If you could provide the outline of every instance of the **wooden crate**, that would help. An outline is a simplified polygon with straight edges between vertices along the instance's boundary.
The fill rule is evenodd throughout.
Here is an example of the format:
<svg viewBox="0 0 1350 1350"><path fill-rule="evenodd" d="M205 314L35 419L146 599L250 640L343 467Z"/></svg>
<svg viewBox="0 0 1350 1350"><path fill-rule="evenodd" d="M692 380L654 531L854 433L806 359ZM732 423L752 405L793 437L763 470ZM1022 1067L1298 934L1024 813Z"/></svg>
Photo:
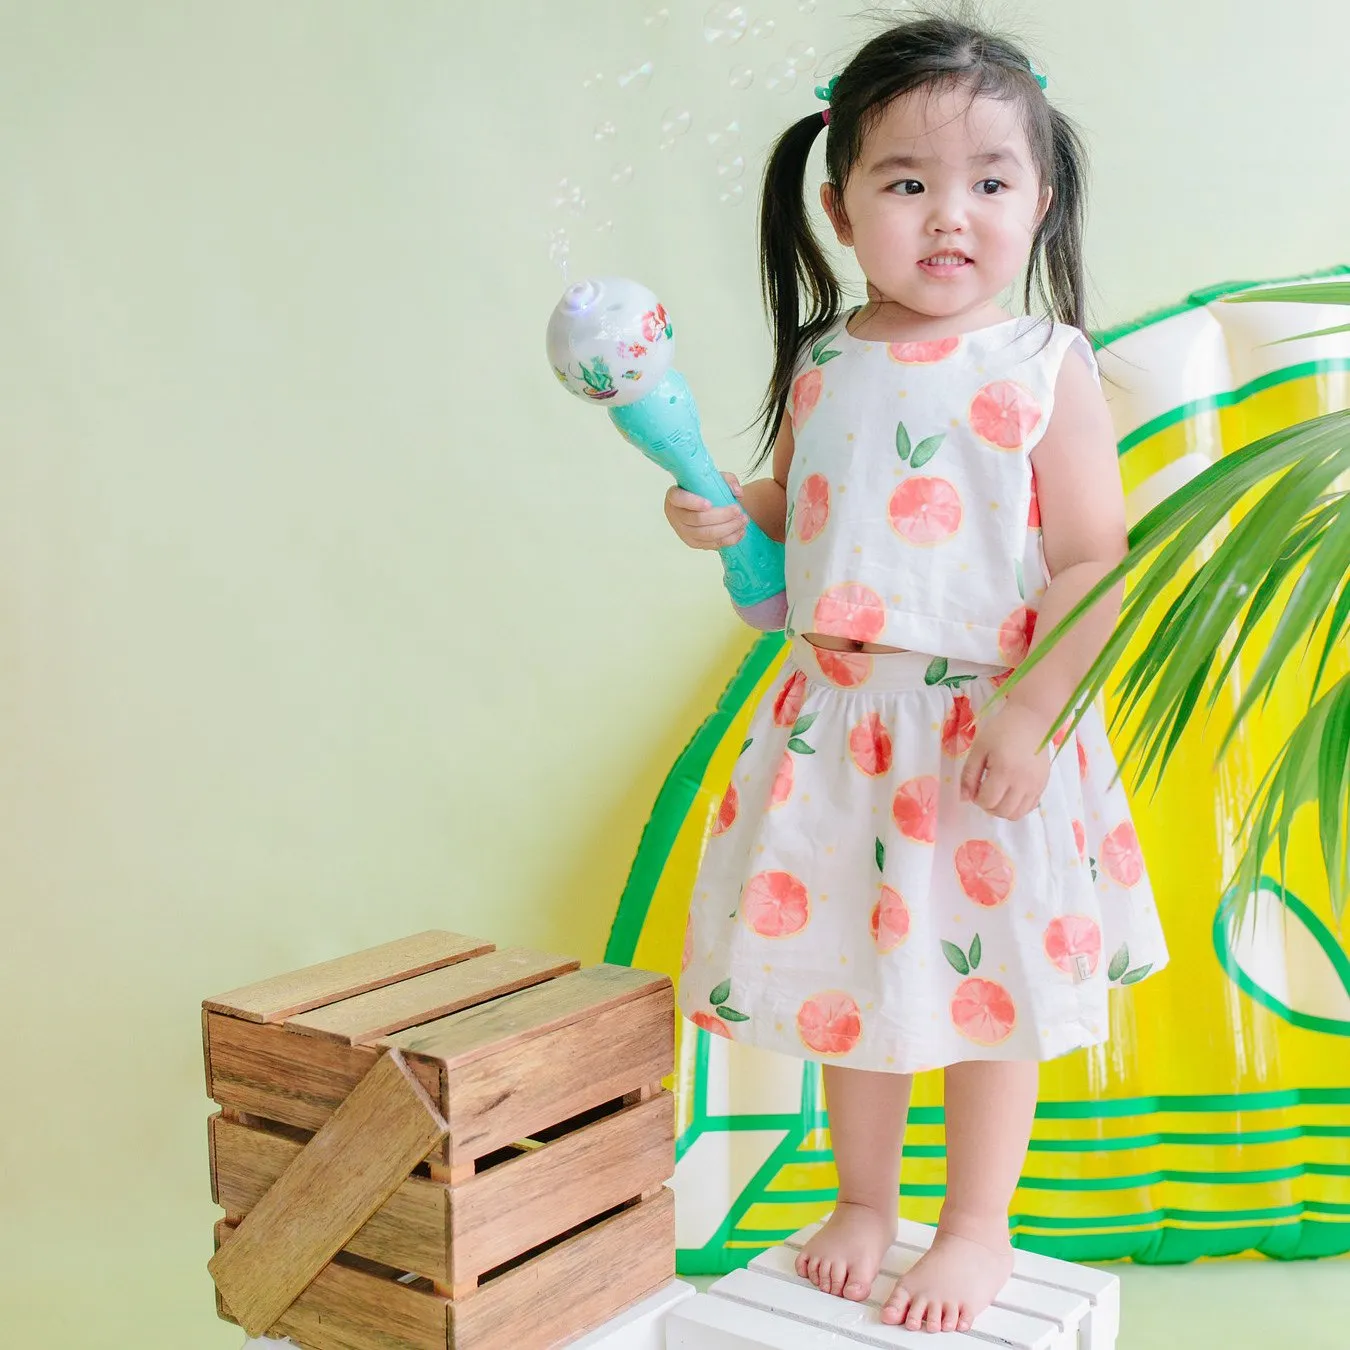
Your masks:
<svg viewBox="0 0 1350 1350"><path fill-rule="evenodd" d="M673 1068L674 1001L669 979L612 965L581 969L572 959L432 931L205 1000L203 1022L208 1094L223 1108L208 1121L212 1196L224 1211L211 1264L220 1315L256 1335L288 1336L306 1350L542 1350L581 1335L670 1280L674 1273L673 1197L664 1185L674 1168L674 1101L659 1083Z"/></svg>

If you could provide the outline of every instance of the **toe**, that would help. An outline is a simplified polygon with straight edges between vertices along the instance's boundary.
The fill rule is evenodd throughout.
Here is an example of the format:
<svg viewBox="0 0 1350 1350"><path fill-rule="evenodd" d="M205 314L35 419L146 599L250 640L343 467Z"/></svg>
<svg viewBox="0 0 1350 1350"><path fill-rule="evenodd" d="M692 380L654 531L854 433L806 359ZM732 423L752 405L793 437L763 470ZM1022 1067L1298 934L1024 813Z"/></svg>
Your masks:
<svg viewBox="0 0 1350 1350"><path fill-rule="evenodd" d="M899 1325L904 1322L909 1309L910 1297L907 1291L898 1283L881 1312L881 1322L891 1325Z"/></svg>
<svg viewBox="0 0 1350 1350"><path fill-rule="evenodd" d="M819 1257L813 1255L808 1258L806 1276L813 1284L819 1286L820 1282L820 1269L821 1263Z"/></svg>
<svg viewBox="0 0 1350 1350"><path fill-rule="evenodd" d="M829 1292L837 1297L842 1295L843 1290L848 1278L848 1267L843 1261L837 1261L832 1265Z"/></svg>
<svg viewBox="0 0 1350 1350"><path fill-rule="evenodd" d="M850 1278L844 1285L842 1292L844 1298L854 1301L862 1301L866 1299L871 1290L863 1282L855 1278Z"/></svg>
<svg viewBox="0 0 1350 1350"><path fill-rule="evenodd" d="M800 1252L797 1257L795 1264L795 1270L798 1276L802 1278L809 1278L809 1269L810 1259L805 1252Z"/></svg>
<svg viewBox="0 0 1350 1350"><path fill-rule="evenodd" d="M916 1298L911 1303L905 1321L906 1327L911 1330L921 1330L928 1305L926 1299Z"/></svg>
<svg viewBox="0 0 1350 1350"><path fill-rule="evenodd" d="M942 1330L944 1318L944 1305L934 1300L929 1306L924 1324L925 1329L932 1334Z"/></svg>
<svg viewBox="0 0 1350 1350"><path fill-rule="evenodd" d="M959 1309L957 1305L947 1305L942 1319L941 1330L945 1332L952 1332L956 1330L959 1319Z"/></svg>

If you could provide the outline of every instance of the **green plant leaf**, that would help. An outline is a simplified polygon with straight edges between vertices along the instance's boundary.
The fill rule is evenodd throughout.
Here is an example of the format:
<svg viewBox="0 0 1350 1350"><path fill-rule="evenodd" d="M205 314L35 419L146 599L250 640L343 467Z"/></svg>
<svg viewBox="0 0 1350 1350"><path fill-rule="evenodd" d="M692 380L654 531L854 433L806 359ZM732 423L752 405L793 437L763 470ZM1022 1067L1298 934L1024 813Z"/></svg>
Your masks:
<svg viewBox="0 0 1350 1350"><path fill-rule="evenodd" d="M1268 347L1296 341L1314 339L1338 335L1350 331L1350 323L1292 335L1277 339L1261 344L1262 347Z"/></svg>
<svg viewBox="0 0 1350 1350"><path fill-rule="evenodd" d="M1129 967L1128 945L1122 945L1111 958L1108 968L1108 980L1114 982L1120 979L1125 974Z"/></svg>
<svg viewBox="0 0 1350 1350"><path fill-rule="evenodd" d="M941 683L946 676L949 666L948 658L936 657L929 663L924 676L925 684L931 686Z"/></svg>
<svg viewBox="0 0 1350 1350"><path fill-rule="evenodd" d="M749 1016L730 1007L724 1005L716 1007L715 1011L717 1015L725 1021L734 1023L745 1022L750 1020Z"/></svg>
<svg viewBox="0 0 1350 1350"><path fill-rule="evenodd" d="M982 945L980 936L977 933L973 938L969 952L968 962L971 971L978 969L982 956Z"/></svg>
<svg viewBox="0 0 1350 1350"><path fill-rule="evenodd" d="M731 983L727 980L715 987L711 992L709 996L709 1002L714 1005L725 1004L730 997Z"/></svg>
<svg viewBox="0 0 1350 1350"><path fill-rule="evenodd" d="M946 940L941 940L941 947L950 965L962 976L969 975L971 968L964 951L958 945Z"/></svg>
<svg viewBox="0 0 1350 1350"><path fill-rule="evenodd" d="M1293 302L1324 304L1350 304L1350 281L1317 279L1304 283L1295 283L1255 288L1222 297L1224 303Z"/></svg>
<svg viewBox="0 0 1350 1350"><path fill-rule="evenodd" d="M921 468L932 460L945 439L945 433L939 433L923 440L915 447L909 461L914 470Z"/></svg>
<svg viewBox="0 0 1350 1350"><path fill-rule="evenodd" d="M911 439L903 421L897 423L896 436L896 447L900 460L909 463L912 450Z"/></svg>
<svg viewBox="0 0 1350 1350"><path fill-rule="evenodd" d="M875 859L878 870L884 872L886 850L883 841L877 836L875 843Z"/></svg>
<svg viewBox="0 0 1350 1350"><path fill-rule="evenodd" d="M792 751L799 754L810 755L815 753L815 749L803 740L797 737L791 737L787 743L787 748Z"/></svg>

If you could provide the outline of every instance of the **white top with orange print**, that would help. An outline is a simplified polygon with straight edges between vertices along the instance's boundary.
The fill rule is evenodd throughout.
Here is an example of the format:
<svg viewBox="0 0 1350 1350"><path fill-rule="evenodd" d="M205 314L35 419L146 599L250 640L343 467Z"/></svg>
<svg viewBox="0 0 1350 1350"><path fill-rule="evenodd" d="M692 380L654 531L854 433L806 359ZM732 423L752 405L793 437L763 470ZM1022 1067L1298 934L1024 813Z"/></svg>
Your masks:
<svg viewBox="0 0 1350 1350"><path fill-rule="evenodd" d="M1049 424L1058 373L1066 352L1075 347L1097 373L1088 339L1074 326L1023 317L938 341L890 344L853 338L845 320L804 354L794 377L789 408L795 447L789 475L786 553L787 632L815 632L958 659L1009 667L1025 657L1035 625L1035 605L1047 585L1030 453Z"/></svg>

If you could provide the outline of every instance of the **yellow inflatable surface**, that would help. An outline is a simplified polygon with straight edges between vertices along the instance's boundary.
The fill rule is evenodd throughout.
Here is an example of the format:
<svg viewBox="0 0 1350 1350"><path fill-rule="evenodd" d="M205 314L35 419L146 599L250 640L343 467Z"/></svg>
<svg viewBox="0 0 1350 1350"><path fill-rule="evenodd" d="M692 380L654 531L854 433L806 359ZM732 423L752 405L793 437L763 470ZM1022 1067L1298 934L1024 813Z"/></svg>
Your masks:
<svg viewBox="0 0 1350 1350"><path fill-rule="evenodd" d="M1132 804L1173 955L1167 972L1131 990L1114 990L1110 1043L1045 1065L1035 1131L1012 1213L1016 1244L1068 1259L1176 1262L1253 1250L1280 1259L1350 1252L1350 959L1333 923L1310 818L1294 852L1285 909L1263 885L1239 930L1229 919L1223 887L1234 860L1234 841L1252 790L1307 703L1312 669L1289 672L1280 694L1255 715L1221 765L1214 762L1226 706L1207 729L1196 718L1157 793L1134 792ZM1225 305L1222 296L1257 285L1249 282L1211 288L1168 310L1098 336L1132 520L1228 450L1327 410L1350 406L1350 334L1269 345L1272 340L1348 322L1344 309L1287 304ZM754 1051L680 1022L677 1035L678 1158L676 1176L680 1270L689 1274L727 1271L831 1209L836 1185L817 1066ZM679 976L686 909L701 854L753 709L786 655L781 633L758 637L738 673L670 773L646 829L613 926L606 959ZM916 1081L902 1176L900 1210L909 1218L935 1223L945 1181L940 1073Z"/></svg>

